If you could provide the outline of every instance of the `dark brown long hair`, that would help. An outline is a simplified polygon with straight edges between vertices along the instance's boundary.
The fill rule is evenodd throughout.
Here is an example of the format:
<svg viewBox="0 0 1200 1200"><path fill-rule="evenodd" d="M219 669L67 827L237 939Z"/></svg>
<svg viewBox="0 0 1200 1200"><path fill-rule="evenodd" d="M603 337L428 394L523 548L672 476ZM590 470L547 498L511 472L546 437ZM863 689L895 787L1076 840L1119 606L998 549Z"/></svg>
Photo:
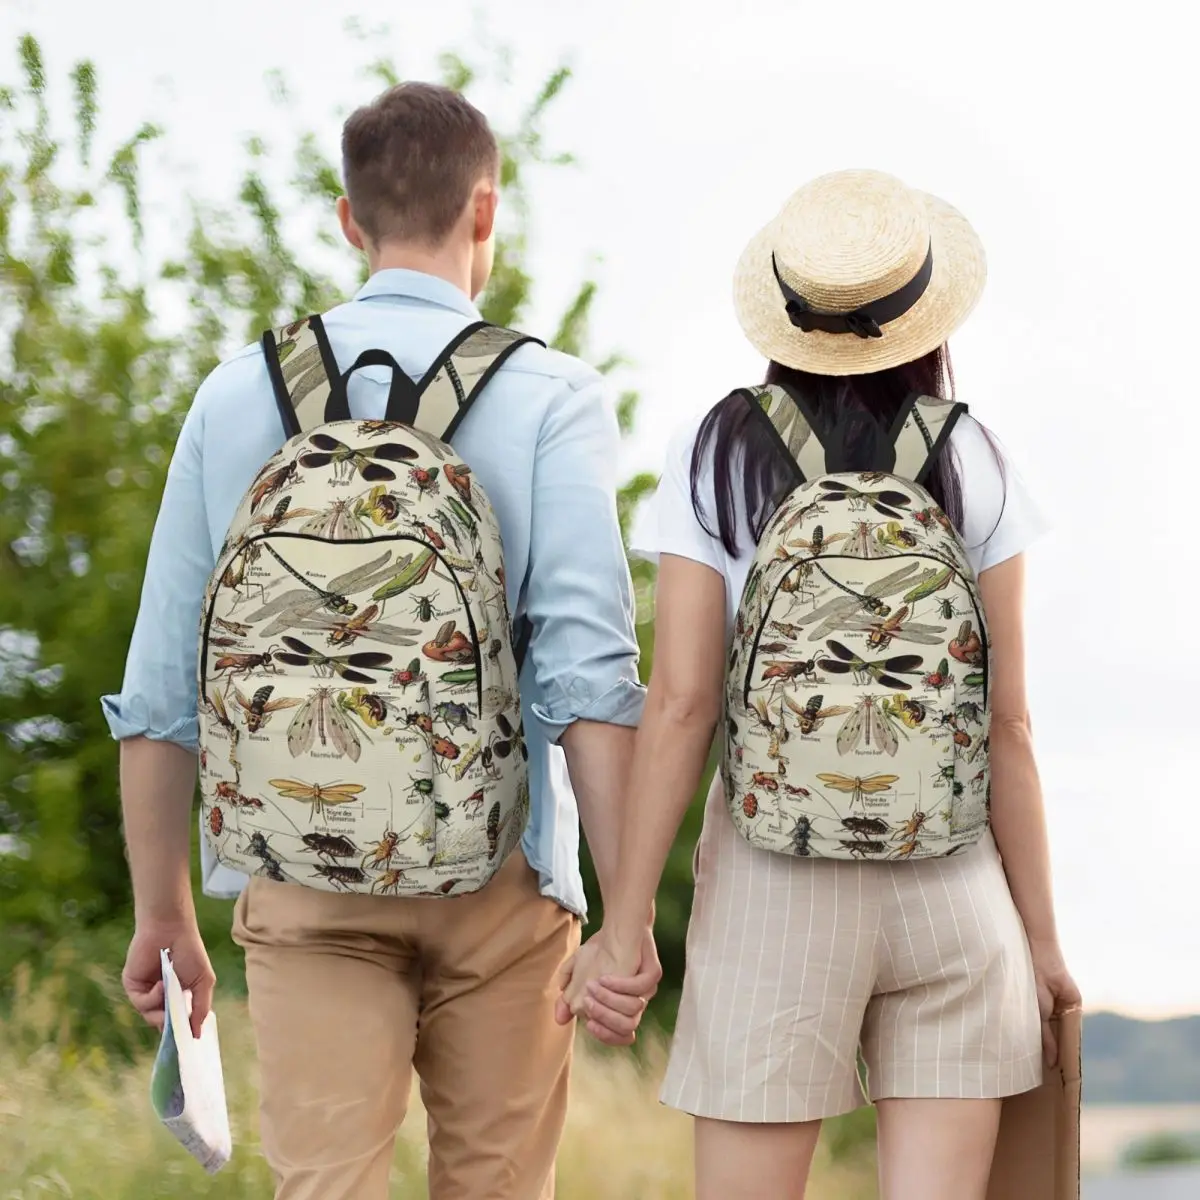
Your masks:
<svg viewBox="0 0 1200 1200"><path fill-rule="evenodd" d="M793 485L794 473L777 441L752 412L744 396L733 392L710 410L700 426L691 461L691 496L696 517L711 536L718 537L729 554L738 554L737 503L740 494L756 543L775 509ZM943 346L912 362L874 373L838 377L813 374L770 362L765 379L766 384L783 384L801 396L822 426L842 430L852 458L855 442L865 445L891 426L906 398L914 393L954 400L954 373L948 347ZM954 449L948 444L924 485L958 531L963 531L962 479ZM706 512L699 493L705 457L712 453L716 513Z"/></svg>

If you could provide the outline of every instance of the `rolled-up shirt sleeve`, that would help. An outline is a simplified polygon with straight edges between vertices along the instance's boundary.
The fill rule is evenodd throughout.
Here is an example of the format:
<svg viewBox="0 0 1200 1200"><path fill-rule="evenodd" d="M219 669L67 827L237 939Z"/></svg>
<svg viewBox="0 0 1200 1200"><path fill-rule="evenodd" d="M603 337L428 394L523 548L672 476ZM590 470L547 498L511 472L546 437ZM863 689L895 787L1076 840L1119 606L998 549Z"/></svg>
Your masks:
<svg viewBox="0 0 1200 1200"><path fill-rule="evenodd" d="M577 388L566 386L550 404L542 424L533 471L532 520L525 609L533 628L529 652L539 696L530 708L549 739L555 742L576 719L630 726L639 724L645 695L638 678L633 592L616 509L617 466L620 436L612 397L599 376Z"/></svg>
<svg viewBox="0 0 1200 1200"><path fill-rule="evenodd" d="M196 670L199 622L204 590L215 563L204 500L201 458L202 430L201 401L203 386L183 425L172 458L150 546L141 599L120 693L100 698L112 736L119 740L140 736L173 742L194 751L198 742Z"/></svg>

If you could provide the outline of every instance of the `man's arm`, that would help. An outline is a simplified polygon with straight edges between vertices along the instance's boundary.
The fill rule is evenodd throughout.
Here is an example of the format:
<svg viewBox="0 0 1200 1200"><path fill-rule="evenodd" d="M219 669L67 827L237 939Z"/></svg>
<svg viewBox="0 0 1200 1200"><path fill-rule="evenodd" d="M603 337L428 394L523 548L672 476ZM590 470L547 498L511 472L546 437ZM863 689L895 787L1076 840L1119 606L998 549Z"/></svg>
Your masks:
<svg viewBox="0 0 1200 1200"><path fill-rule="evenodd" d="M214 565L211 538L206 518L201 469L202 418L198 407L203 388L182 428L172 460L150 549L140 606L120 695L105 697L103 703L112 734L121 741L121 786L124 827L134 894L135 927L122 980L133 1005L154 1027L161 1027L163 1016L160 951L168 948L182 986L193 993L192 1026L197 1032L211 1005L214 976L198 932L190 884L191 816L196 777L197 720L195 674L197 632L204 588Z"/></svg>
<svg viewBox="0 0 1200 1200"><path fill-rule="evenodd" d="M527 614L533 627L530 655L542 701L532 709L548 736L562 744L582 823L606 905L614 878L621 807L634 736L645 696L637 675L638 648L634 628L632 586L616 509L617 467L620 438L614 407L606 385L598 378L575 390L565 385L549 406L539 437L534 469L530 553L526 594Z"/></svg>

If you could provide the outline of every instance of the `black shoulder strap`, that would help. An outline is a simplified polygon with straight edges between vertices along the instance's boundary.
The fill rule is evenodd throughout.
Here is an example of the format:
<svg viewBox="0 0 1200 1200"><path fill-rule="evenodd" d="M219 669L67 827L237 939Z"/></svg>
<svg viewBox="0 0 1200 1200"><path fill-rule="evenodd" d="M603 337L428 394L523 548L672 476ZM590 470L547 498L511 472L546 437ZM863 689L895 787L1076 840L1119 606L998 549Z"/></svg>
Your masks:
<svg viewBox="0 0 1200 1200"><path fill-rule="evenodd" d="M320 316L313 315L276 330L264 331L261 341L275 399L286 434L291 437L325 423L327 405L339 373Z"/></svg>
<svg viewBox="0 0 1200 1200"><path fill-rule="evenodd" d="M892 473L900 477L922 485L939 456L957 422L968 410L965 404L939 398L914 395L908 398L897 416L890 438L895 448L895 462Z"/></svg>
<svg viewBox="0 0 1200 1200"><path fill-rule="evenodd" d="M749 402L753 416L769 429L783 454L796 467L798 485L826 474L826 451L816 429L817 421L802 398L782 385L764 385L739 390Z"/></svg>
<svg viewBox="0 0 1200 1200"><path fill-rule="evenodd" d="M422 432L449 441L483 389L513 353L526 343L545 345L540 340L502 327L480 322L465 328L443 351L417 386L419 397L416 413L407 422Z"/></svg>

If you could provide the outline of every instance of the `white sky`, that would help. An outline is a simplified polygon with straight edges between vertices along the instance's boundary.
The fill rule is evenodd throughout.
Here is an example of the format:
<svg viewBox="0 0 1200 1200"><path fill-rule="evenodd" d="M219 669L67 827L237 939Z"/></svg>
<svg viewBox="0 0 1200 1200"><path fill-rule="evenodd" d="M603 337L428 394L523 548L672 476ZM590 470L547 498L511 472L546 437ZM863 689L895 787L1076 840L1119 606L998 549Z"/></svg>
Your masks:
<svg viewBox="0 0 1200 1200"><path fill-rule="evenodd" d="M1031 556L1030 675L1065 950L1089 1003L1148 1015L1200 1009L1198 792L1184 738L1195 738L1197 559L1191 486L1200 452L1196 365L1200 248L1196 230L1195 65L1174 6L1160 0L1123 6L1018 0L1002 6L931 0L859 0L847 5L755 0L710 7L670 0L609 0L604 6L507 0L489 28L516 49L516 89L478 97L500 117L565 57L577 73L550 120L551 145L579 153L581 168L538 176L534 190L539 301L529 327L545 333L583 272L593 270L603 285L594 328L596 353L618 348L635 360L627 381L644 395L629 467L658 467L663 441L681 420L762 373L735 323L729 298L731 271L742 246L804 179L841 166L878 166L948 199L971 217L989 249L991 276L984 302L954 344L961 396L1002 439L1057 528ZM410 76L430 75L438 49L469 46L475 6L458 0L418 3L214 0L185 6L145 0L0 0L0 78L15 79L10 48L21 31L40 35L57 78L81 55L98 63L103 91L102 130L114 138L148 117L166 123L171 170L159 187L224 198L237 178L245 134L312 127L334 157L341 115L376 90L359 68L386 53ZM283 67L296 99L285 113L268 103L263 73ZM364 46L340 34L340 14L392 27Z"/></svg>

